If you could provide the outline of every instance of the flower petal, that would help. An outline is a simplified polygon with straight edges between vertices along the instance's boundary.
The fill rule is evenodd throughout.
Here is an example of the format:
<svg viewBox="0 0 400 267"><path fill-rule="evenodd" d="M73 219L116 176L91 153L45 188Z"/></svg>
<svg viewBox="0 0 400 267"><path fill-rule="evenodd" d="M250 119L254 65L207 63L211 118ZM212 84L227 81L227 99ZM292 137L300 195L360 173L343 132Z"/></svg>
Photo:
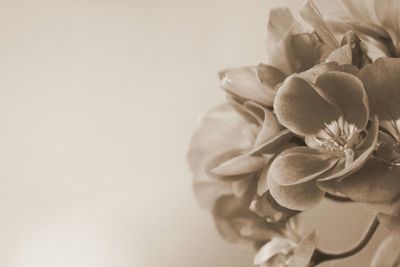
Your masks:
<svg viewBox="0 0 400 267"><path fill-rule="evenodd" d="M325 153L306 147L294 147L286 150L273 160L268 172L268 179L272 179L280 185L285 186L293 185L307 182L319 176L333 167L338 162L339 158L333 154Z"/></svg>
<svg viewBox="0 0 400 267"><path fill-rule="evenodd" d="M286 127L293 132L300 135L314 135L324 129L325 124L337 119L342 115L340 110L335 107L317 92L317 88L305 80L299 77L293 76L288 78L279 89L275 98L274 107L278 120Z"/></svg>
<svg viewBox="0 0 400 267"><path fill-rule="evenodd" d="M321 40L332 49L336 49L339 45L335 37L328 27L323 19L321 14L315 5L312 0L306 0L301 9L300 14L303 19L314 28Z"/></svg>
<svg viewBox="0 0 400 267"><path fill-rule="evenodd" d="M363 20L368 21L375 22L377 21L375 11L374 4L374 0L341 0L342 5L344 6L348 13L349 13L355 18L359 20Z"/></svg>
<svg viewBox="0 0 400 267"><path fill-rule="evenodd" d="M266 45L267 49L275 46L279 41L283 39L288 31L289 31L293 24L297 23L293 16L291 12L288 8L283 8L277 7L279 8L274 8L270 10L268 18L267 29L267 34Z"/></svg>
<svg viewBox="0 0 400 267"><path fill-rule="evenodd" d="M254 264L256 265L261 264L267 261L273 257L274 256L281 253L286 254L288 254L290 250L292 250L296 245L294 242L289 239L276 237L267 243L259 250L255 256L254 260Z"/></svg>
<svg viewBox="0 0 400 267"><path fill-rule="evenodd" d="M293 210L307 210L311 209L320 203L323 198L325 193L318 188L314 180L305 183L288 186L282 186L277 183L274 179L268 179L268 184L270 192L272 196L280 205Z"/></svg>
<svg viewBox="0 0 400 267"><path fill-rule="evenodd" d="M291 41L291 47L296 58L299 62L300 66L298 71L303 71L307 70L324 61L325 61L326 57L331 53L332 49L325 44L321 42L319 38L315 34L305 33L300 34L293 34Z"/></svg>
<svg viewBox="0 0 400 267"><path fill-rule="evenodd" d="M273 47L268 47L266 57L266 64L276 68L283 72L285 75L289 75L298 71L299 67L299 63L296 59L291 45L292 37L295 34L301 33L303 30L302 26L296 22L290 28L278 43Z"/></svg>
<svg viewBox="0 0 400 267"><path fill-rule="evenodd" d="M294 253L289 263L289 266L298 267L305 267L309 266L312 257L317 244L317 235L315 231L314 231L301 241L298 246L294 249Z"/></svg>
<svg viewBox="0 0 400 267"><path fill-rule="evenodd" d="M352 174L336 184L336 189L341 193L356 201L363 202L391 202L400 196L400 167L393 167L383 163L375 159L369 159L362 169Z"/></svg>
<svg viewBox="0 0 400 267"><path fill-rule="evenodd" d="M335 62L342 65L343 64L352 64L352 50L349 44L344 45L336 49L330 54L326 60L326 62Z"/></svg>
<svg viewBox="0 0 400 267"><path fill-rule="evenodd" d="M225 162L210 171L216 175L227 176L233 176L245 174L254 172L259 170L265 167L268 161L268 159L264 157L260 156L251 156L244 154L245 155L240 155Z"/></svg>
<svg viewBox="0 0 400 267"><path fill-rule="evenodd" d="M394 56L399 56L400 34L400 2L397 0L378 0L380 1L374 0L374 6L376 11L376 15L381 26L386 29L390 36L397 50L397 54Z"/></svg>
<svg viewBox="0 0 400 267"><path fill-rule="evenodd" d="M399 266L400 258L400 236L391 236L387 238L381 243L381 244L378 249L372 260L371 267L397 267Z"/></svg>
<svg viewBox="0 0 400 267"><path fill-rule="evenodd" d="M343 114L345 121L355 125L360 130L364 129L368 121L369 115L368 99L362 83L356 76L347 73L334 71L322 74L318 78L316 84L319 87L323 90L335 100L335 104L339 107Z"/></svg>
<svg viewBox="0 0 400 267"><path fill-rule="evenodd" d="M196 130L191 139L188 154L187 154L189 165L195 177L195 179L200 180L204 179L205 173L205 166L208 160L216 154L225 151L242 147L247 143L246 137L242 134L242 130L251 124L247 119L238 112L231 106L227 104L224 104L216 107L203 116L201 120L200 127ZM214 133L218 131L218 135Z"/></svg>
<svg viewBox="0 0 400 267"><path fill-rule="evenodd" d="M272 89L264 85L258 80L256 67L241 67L243 68L230 69L220 72L221 87L229 93L242 98L246 100L251 100L266 106L272 106L273 101L275 93Z"/></svg>
<svg viewBox="0 0 400 267"><path fill-rule="evenodd" d="M275 67L263 64L259 64L257 67L257 76L261 83L266 86L273 89L277 85L282 82L283 82L287 75L283 73L283 72L276 68Z"/></svg>
<svg viewBox="0 0 400 267"><path fill-rule="evenodd" d="M265 194L261 195L256 194L250 205L250 209L261 217L265 219L269 222L275 223L280 222L286 222L290 218L298 213L298 211L288 209L280 205L276 202L268 191Z"/></svg>
<svg viewBox="0 0 400 267"><path fill-rule="evenodd" d="M371 115L378 115L381 124L386 122L396 125L396 121L400 119L400 92L399 88L400 80L400 59L384 58L380 58L373 63L363 68L359 74L360 78L364 84L369 100L371 112ZM400 135L397 128L397 133L393 132L394 136L400 140Z"/></svg>

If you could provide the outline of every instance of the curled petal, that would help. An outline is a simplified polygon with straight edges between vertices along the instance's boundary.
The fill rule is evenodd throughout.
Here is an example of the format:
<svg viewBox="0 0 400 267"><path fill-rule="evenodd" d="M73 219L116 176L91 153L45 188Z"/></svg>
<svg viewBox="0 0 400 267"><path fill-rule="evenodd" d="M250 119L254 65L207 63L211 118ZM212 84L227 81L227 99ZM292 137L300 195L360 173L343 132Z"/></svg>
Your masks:
<svg viewBox="0 0 400 267"><path fill-rule="evenodd" d="M268 184L270 192L272 196L280 205L293 210L300 210L302 211L311 209L320 203L323 198L325 193L318 188L314 179L310 181L305 183L288 186L282 186L277 183L274 179L268 179Z"/></svg>
<svg viewBox="0 0 400 267"><path fill-rule="evenodd" d="M294 147L286 150L273 160L268 172L268 179L272 179L278 183L279 185L286 186L304 183L316 178L320 176L336 165L339 159L335 154L325 153L306 147Z"/></svg>
<svg viewBox="0 0 400 267"><path fill-rule="evenodd" d="M230 69L220 72L221 87L229 93L242 98L246 100L251 100L266 106L272 106L273 101L275 93L272 89L262 84L259 80L257 76L257 71L256 67L241 67L243 68Z"/></svg>
<svg viewBox="0 0 400 267"><path fill-rule="evenodd" d="M267 41L266 45L268 49L275 46L278 42L284 38L286 34L296 22L291 12L288 8L274 8L270 10L268 19L267 30L267 37L266 41Z"/></svg>

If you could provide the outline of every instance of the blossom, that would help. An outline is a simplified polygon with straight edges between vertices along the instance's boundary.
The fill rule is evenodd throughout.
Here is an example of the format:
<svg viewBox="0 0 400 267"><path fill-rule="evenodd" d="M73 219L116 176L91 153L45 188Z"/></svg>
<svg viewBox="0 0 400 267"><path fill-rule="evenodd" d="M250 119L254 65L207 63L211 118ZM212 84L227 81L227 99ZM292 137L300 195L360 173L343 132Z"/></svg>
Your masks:
<svg viewBox="0 0 400 267"><path fill-rule="evenodd" d="M400 108L400 93L399 89L400 79L400 59L394 58L380 58L372 64L366 67L360 71L359 76L363 83L369 98L369 102L371 115L380 117L380 125L384 132L382 130L379 135L379 146L373 157L368 160L364 167L336 185L336 190L356 201L372 203L377 210L382 212L381 218L393 228L400 228L400 204L395 205L400 199ZM386 206L390 207L390 211L387 210ZM394 224L397 220L397 226ZM393 216L392 220L389 216Z"/></svg>
<svg viewBox="0 0 400 267"><path fill-rule="evenodd" d="M334 179L341 179L361 168L365 162L374 150L377 141L378 125L378 119L374 117L369 128L367 127L369 116L369 109L367 96L362 83L356 76L345 72L337 71L329 71L317 76L315 83L310 82L299 76L295 75L287 79L279 89L274 104L274 109L280 123L296 134L303 137L307 146L303 146L290 148L281 153L272 163L268 172L268 185L271 193L278 203L290 209L305 210L312 208L320 202L325 194L322 190L324 183Z"/></svg>

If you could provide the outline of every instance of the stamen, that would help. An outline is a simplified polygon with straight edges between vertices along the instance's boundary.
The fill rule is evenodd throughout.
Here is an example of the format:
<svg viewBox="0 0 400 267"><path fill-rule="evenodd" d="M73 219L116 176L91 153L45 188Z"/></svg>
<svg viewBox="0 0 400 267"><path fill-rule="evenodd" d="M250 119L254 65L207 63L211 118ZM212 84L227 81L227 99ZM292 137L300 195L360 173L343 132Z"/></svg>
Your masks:
<svg viewBox="0 0 400 267"><path fill-rule="evenodd" d="M347 149L351 150L354 146L359 140L359 134L356 126L345 121L343 117L341 117L337 120L329 123L325 123L325 129L321 130L315 138L316 142L323 148L329 151L335 151L346 152ZM349 156L349 161L351 158Z"/></svg>

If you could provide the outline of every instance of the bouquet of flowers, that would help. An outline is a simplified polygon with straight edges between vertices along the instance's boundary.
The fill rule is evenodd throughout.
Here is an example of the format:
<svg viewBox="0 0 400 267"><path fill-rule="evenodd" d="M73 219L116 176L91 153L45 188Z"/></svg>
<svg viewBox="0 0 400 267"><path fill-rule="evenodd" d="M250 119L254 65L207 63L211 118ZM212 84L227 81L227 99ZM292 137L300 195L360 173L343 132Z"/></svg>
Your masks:
<svg viewBox="0 0 400 267"><path fill-rule="evenodd" d="M300 11L301 21L297 21L288 8L275 8L270 11L267 25L266 58L260 65L223 70L219 74L221 86L226 92L227 100L204 115L192 138L188 154L188 161L194 176L194 191L201 204L210 210L220 234L228 241L251 246L255 251L254 264L262 267L291 266L301 267L315 266L325 261L339 259L355 255L366 245L379 225L386 227L392 232L378 249L371 263L373 267L400 267L400 0L340 0L345 11L339 15L324 18L312 0L306 0ZM360 242L351 249L340 253L329 253L319 249L315 232L300 234L298 215L317 206L325 197L340 202L360 202L377 214Z"/></svg>

